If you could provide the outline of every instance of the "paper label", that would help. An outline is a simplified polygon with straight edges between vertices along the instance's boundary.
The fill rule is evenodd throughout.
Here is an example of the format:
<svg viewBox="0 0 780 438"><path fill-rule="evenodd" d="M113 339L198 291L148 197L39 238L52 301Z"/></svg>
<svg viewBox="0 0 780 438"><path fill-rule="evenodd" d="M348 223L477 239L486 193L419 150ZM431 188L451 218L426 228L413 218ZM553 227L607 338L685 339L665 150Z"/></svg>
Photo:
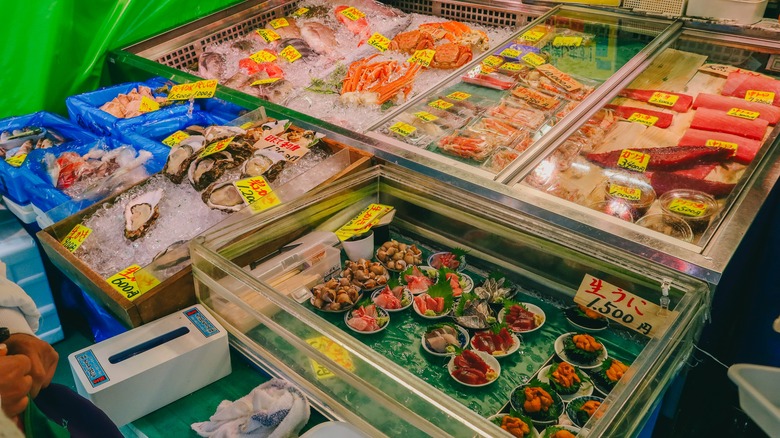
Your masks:
<svg viewBox="0 0 780 438"><path fill-rule="evenodd" d="M516 59L520 56L521 52L515 49L507 48L500 52L499 55L500 56L507 58L511 58Z"/></svg>
<svg viewBox="0 0 780 438"><path fill-rule="evenodd" d="M246 130L253 126L255 123L251 121L245 123L241 125L240 124L240 128Z"/></svg>
<svg viewBox="0 0 780 438"><path fill-rule="evenodd" d="M77 224L61 242L64 247L71 253L75 252L91 233L93 230L81 224Z"/></svg>
<svg viewBox="0 0 780 438"><path fill-rule="evenodd" d="M264 85L276 82L282 79L280 78L264 78L266 79L261 79L253 82L249 85L251 86Z"/></svg>
<svg viewBox="0 0 780 438"><path fill-rule="evenodd" d="M546 32L537 30L529 30L522 34L519 38L525 41L530 42L537 42L541 40L545 36Z"/></svg>
<svg viewBox="0 0 780 438"><path fill-rule="evenodd" d="M346 240L353 236L365 233L374 225L378 223L383 216L393 210L392 206L373 203L364 209L357 215L335 232L338 238L342 241Z"/></svg>
<svg viewBox="0 0 780 438"><path fill-rule="evenodd" d="M553 41L553 47L578 47L583 43L583 38L579 36L556 36Z"/></svg>
<svg viewBox="0 0 780 438"><path fill-rule="evenodd" d="M482 64L479 67L480 73L485 74L489 74L495 72L496 70L495 68Z"/></svg>
<svg viewBox="0 0 780 438"><path fill-rule="evenodd" d="M648 100L649 103L663 106L672 107L675 105L679 98L679 96L672 94L661 92L654 92Z"/></svg>
<svg viewBox="0 0 780 438"><path fill-rule="evenodd" d="M649 127L654 126L659 119L658 117L652 116L646 114L640 113L633 113L627 120L630 122L635 122L640 123Z"/></svg>
<svg viewBox="0 0 780 438"><path fill-rule="evenodd" d="M524 69L525 67L522 65L517 63L509 62L508 62L501 64L500 69L510 71L519 71Z"/></svg>
<svg viewBox="0 0 780 438"><path fill-rule="evenodd" d="M472 95L464 92L456 91L446 96L446 97L454 100L461 101L469 99Z"/></svg>
<svg viewBox="0 0 780 438"><path fill-rule="evenodd" d="M525 101L533 106L544 109L551 109L555 107L559 104L559 101L553 97L525 87L518 87L512 91L512 95L520 99Z"/></svg>
<svg viewBox="0 0 780 438"><path fill-rule="evenodd" d="M365 15L365 14L361 12L361 11L354 7L349 7L341 11L341 15L353 21L356 21L366 16Z"/></svg>
<svg viewBox="0 0 780 438"><path fill-rule="evenodd" d="M193 98L210 98L214 96L218 82L218 80L202 80L204 81L199 81L194 84L194 91Z"/></svg>
<svg viewBox="0 0 780 438"><path fill-rule="evenodd" d="M446 110L452 107L454 104L445 101L440 99L439 99L429 103L428 106L439 109Z"/></svg>
<svg viewBox="0 0 780 438"><path fill-rule="evenodd" d="M161 141L165 145L171 147L178 145L181 141L191 136L184 131L178 130L167 137Z"/></svg>
<svg viewBox="0 0 780 438"><path fill-rule="evenodd" d="M550 64L544 64L536 67L541 72L549 79L569 92L582 88L582 84L575 80L569 75L561 71Z"/></svg>
<svg viewBox="0 0 780 438"><path fill-rule="evenodd" d="M423 50L418 50L406 61L411 64L414 63L418 63L426 67L428 67L435 55L435 50L431 49L425 49Z"/></svg>
<svg viewBox="0 0 780 438"><path fill-rule="evenodd" d="M257 63L263 63L274 62L277 58L277 56L265 50L261 50L251 55L250 54L250 59Z"/></svg>
<svg viewBox="0 0 780 438"><path fill-rule="evenodd" d="M707 212L707 207L705 203L693 201L688 199L677 198L671 201L667 208L671 211L684 215L692 217L699 217L703 215Z"/></svg>
<svg viewBox="0 0 780 438"><path fill-rule="evenodd" d="M302 56L292 45L288 45L280 52L280 56L288 61L288 62L292 63L301 58Z"/></svg>
<svg viewBox="0 0 780 438"><path fill-rule="evenodd" d="M167 100L187 100L191 98L208 98L213 97L219 80L204 80L198 82L183 84L179 84L172 87L167 97Z"/></svg>
<svg viewBox="0 0 780 438"><path fill-rule="evenodd" d="M501 57L493 55L490 55L482 61L482 64L494 68L500 66L504 61Z"/></svg>
<svg viewBox="0 0 780 438"><path fill-rule="evenodd" d="M131 301L133 301L156 286L160 284L159 280L149 273L145 271L141 270L140 266L133 264L116 274L110 277L106 280L111 286L111 287Z"/></svg>
<svg viewBox="0 0 780 438"><path fill-rule="evenodd" d="M21 154L5 159L6 163L13 167L20 167L23 163L25 160L27 156L27 154Z"/></svg>
<svg viewBox="0 0 780 438"><path fill-rule="evenodd" d="M622 289L590 275L586 274L574 298L574 302L582 305L603 315L608 318L647 336L652 337L658 337L662 335L671 322L677 318L679 312L671 310L665 310L658 305L641 298L628 291Z"/></svg>
<svg viewBox="0 0 780 438"><path fill-rule="evenodd" d="M646 169L651 155L627 149L623 149L617 163L618 166L631 170L640 172L644 172Z"/></svg>
<svg viewBox="0 0 780 438"><path fill-rule="evenodd" d="M610 184L608 189L608 193L613 196L632 201L639 201L641 198L641 190L637 188L632 188L619 185L615 184Z"/></svg>
<svg viewBox="0 0 780 438"><path fill-rule="evenodd" d="M437 120L439 117L424 111L420 111L413 114L418 118L426 122L431 122Z"/></svg>
<svg viewBox="0 0 780 438"><path fill-rule="evenodd" d="M522 60L532 66L537 67L546 63L546 60L542 57L534 53L528 53L522 57Z"/></svg>
<svg viewBox="0 0 780 438"><path fill-rule="evenodd" d="M291 14L292 17L297 18L302 16L306 14L309 10L308 8L302 7L298 9Z"/></svg>
<svg viewBox="0 0 780 438"><path fill-rule="evenodd" d="M347 350L324 336L308 339L307 343L324 354L329 358L350 372L354 372L355 368L354 364ZM325 367L314 360L310 358L313 371L316 377L320 380L337 376Z"/></svg>
<svg viewBox="0 0 780 438"><path fill-rule="evenodd" d="M194 83L186 83L182 84L174 85L169 92L166 100L188 100L194 93Z"/></svg>
<svg viewBox="0 0 780 438"><path fill-rule="evenodd" d="M281 136L273 134L269 134L261 140L259 145L256 145L259 149L268 150L280 155L284 161L291 162L295 162L308 153L310 149L304 145L288 140L289 132ZM309 144L308 140L304 140L305 144Z"/></svg>
<svg viewBox="0 0 780 438"><path fill-rule="evenodd" d="M276 29L289 26L289 23L286 18L279 18L270 21L269 24L272 28Z"/></svg>
<svg viewBox="0 0 780 438"><path fill-rule="evenodd" d="M706 146L712 147L716 147L726 149L731 149L736 153L739 144L735 143L722 141L712 139L708 139L705 143Z"/></svg>
<svg viewBox="0 0 780 438"><path fill-rule="evenodd" d="M773 104L775 97L775 93L770 91L748 90L745 96L745 100L750 102L754 102L768 104Z"/></svg>
<svg viewBox="0 0 780 438"><path fill-rule="evenodd" d="M160 106L158 102L146 96L142 96L140 105L138 110L142 113L145 113L154 111L159 110Z"/></svg>
<svg viewBox="0 0 780 438"><path fill-rule="evenodd" d="M268 43L278 40L282 37L272 30L268 29L257 29L255 32L259 35Z"/></svg>
<svg viewBox="0 0 780 438"><path fill-rule="evenodd" d="M399 121L390 126L389 130L404 137L406 137L410 135L416 131L415 127L406 123Z"/></svg>
<svg viewBox="0 0 780 438"><path fill-rule="evenodd" d="M756 112L738 108L731 108L727 113L728 115L745 119L750 120L755 120L761 114L758 112Z"/></svg>
<svg viewBox="0 0 780 438"><path fill-rule="evenodd" d="M367 44L375 48L381 52L383 52L387 50L391 41L391 40L380 34L375 32L371 36L368 40Z"/></svg>
<svg viewBox="0 0 780 438"><path fill-rule="evenodd" d="M281 204L281 201L278 196L273 190L263 176L254 176L234 182L234 185L251 209L256 212L262 211L273 206Z"/></svg>
<svg viewBox="0 0 780 438"><path fill-rule="evenodd" d="M235 137L230 137L214 142L206 146L203 151L199 154L199 158L202 158L220 151L225 150Z"/></svg>

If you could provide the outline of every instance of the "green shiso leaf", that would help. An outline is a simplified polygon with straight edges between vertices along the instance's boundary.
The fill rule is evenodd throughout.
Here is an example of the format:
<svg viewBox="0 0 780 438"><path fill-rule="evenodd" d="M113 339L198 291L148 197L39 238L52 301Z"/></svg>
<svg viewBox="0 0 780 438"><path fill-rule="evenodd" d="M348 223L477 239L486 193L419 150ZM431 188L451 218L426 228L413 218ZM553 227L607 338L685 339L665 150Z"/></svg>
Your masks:
<svg viewBox="0 0 780 438"><path fill-rule="evenodd" d="M395 288L396 287L401 285L399 277L391 276L388 280L387 285L391 290Z"/></svg>
<svg viewBox="0 0 780 438"><path fill-rule="evenodd" d="M470 293L465 293L461 295L460 300L457 307L455 311L455 316L462 316L465 308L466 303L469 301L478 299L478 296L473 292L468 292Z"/></svg>
<svg viewBox="0 0 780 438"><path fill-rule="evenodd" d="M488 279L493 279L497 281L499 281L505 278L505 275L500 272L496 271L489 273Z"/></svg>
<svg viewBox="0 0 780 438"><path fill-rule="evenodd" d="M434 298L441 297L444 299L444 309L447 310L451 309L454 301L453 292L452 288L448 281L443 280L443 274L440 272L439 280L431 286L428 289L426 293Z"/></svg>
<svg viewBox="0 0 780 438"><path fill-rule="evenodd" d="M465 256L466 255L471 251L463 248L457 247L450 251L454 256L460 259L460 258Z"/></svg>

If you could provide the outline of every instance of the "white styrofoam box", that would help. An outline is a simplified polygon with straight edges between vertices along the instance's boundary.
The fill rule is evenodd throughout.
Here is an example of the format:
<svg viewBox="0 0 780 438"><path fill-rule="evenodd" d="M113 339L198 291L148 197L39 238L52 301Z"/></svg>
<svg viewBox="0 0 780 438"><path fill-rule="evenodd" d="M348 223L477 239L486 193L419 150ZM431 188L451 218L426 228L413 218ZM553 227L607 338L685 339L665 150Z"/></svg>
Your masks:
<svg viewBox="0 0 780 438"><path fill-rule="evenodd" d="M761 20L766 9L768 0L688 0L688 5L686 11L686 15L692 17L698 17L715 19L732 21L738 24L752 24Z"/></svg>
<svg viewBox="0 0 780 438"><path fill-rule="evenodd" d="M746 364L736 364L729 367L728 377L738 385L740 406L750 418L770 436L775 438L780 437L780 368Z"/></svg>
<svg viewBox="0 0 780 438"><path fill-rule="evenodd" d="M28 224L35 222L36 218L36 214L32 208L32 204L20 205L13 202L8 197L4 197L3 201L11 212L19 218L23 223Z"/></svg>
<svg viewBox="0 0 780 438"><path fill-rule="evenodd" d="M229 374L231 370L227 331L200 305L195 305L73 353L68 358L78 393L87 398L106 413L117 426L122 426L158 409Z"/></svg>
<svg viewBox="0 0 780 438"><path fill-rule="evenodd" d="M48 214L33 204L29 204L32 206L32 209L36 216L36 222L41 229L44 229L56 223L48 216Z"/></svg>

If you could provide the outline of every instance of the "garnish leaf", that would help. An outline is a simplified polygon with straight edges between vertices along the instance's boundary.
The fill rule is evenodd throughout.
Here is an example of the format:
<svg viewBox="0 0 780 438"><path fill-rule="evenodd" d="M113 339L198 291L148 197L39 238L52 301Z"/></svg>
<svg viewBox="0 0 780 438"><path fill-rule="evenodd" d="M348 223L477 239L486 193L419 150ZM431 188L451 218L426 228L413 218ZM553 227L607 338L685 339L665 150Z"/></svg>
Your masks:
<svg viewBox="0 0 780 438"><path fill-rule="evenodd" d="M489 274L488 279L492 279L498 282L505 278L505 275L500 272L496 271L494 271Z"/></svg>
<svg viewBox="0 0 780 438"><path fill-rule="evenodd" d="M387 285L391 290L395 288L396 287L401 285L399 277L391 276L388 280Z"/></svg>
<svg viewBox="0 0 780 438"><path fill-rule="evenodd" d="M460 258L465 256L466 255L471 251L463 248L457 247L450 251L454 256L460 259Z"/></svg>
<svg viewBox="0 0 780 438"><path fill-rule="evenodd" d="M446 310L451 309L454 301L453 292L451 285L446 281L441 281L441 275L440 280L435 283L429 287L426 293L433 298L442 297L444 300L444 309Z"/></svg>
<svg viewBox="0 0 780 438"><path fill-rule="evenodd" d="M462 294L459 302L457 307L455 311L455 316L462 316L465 308L466 303L469 301L478 299L478 296L473 292L471 292Z"/></svg>
<svg viewBox="0 0 780 438"><path fill-rule="evenodd" d="M499 323L492 324L489 328L490 331L494 334L499 334L503 328L508 328L507 324L502 322L497 322Z"/></svg>

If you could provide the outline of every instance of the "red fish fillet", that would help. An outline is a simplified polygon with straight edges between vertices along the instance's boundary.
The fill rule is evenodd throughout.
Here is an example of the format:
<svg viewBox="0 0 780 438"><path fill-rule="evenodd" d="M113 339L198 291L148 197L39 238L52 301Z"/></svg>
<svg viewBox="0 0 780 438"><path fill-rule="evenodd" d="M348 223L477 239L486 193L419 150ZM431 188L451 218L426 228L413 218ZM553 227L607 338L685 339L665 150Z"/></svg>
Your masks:
<svg viewBox="0 0 780 438"><path fill-rule="evenodd" d="M701 93L696 98L693 104L694 109L701 107L724 111L728 111L733 108L737 108L759 113L758 118L766 120L771 124L776 124L780 119L780 107L776 107L771 105L757 102L751 102L735 97L731 97L705 93Z"/></svg>
<svg viewBox="0 0 780 438"><path fill-rule="evenodd" d="M671 109L677 112L687 112L691 107L693 100L692 96L678 93L674 93L666 91L657 90L627 89L622 90L619 94L620 96L649 103L655 105ZM650 100L656 92L677 96L677 99L673 106L669 106L653 102L649 102Z"/></svg>
<svg viewBox="0 0 780 438"><path fill-rule="evenodd" d="M670 170L693 166L693 165L723 161L731 154L731 150L705 146L693 147L671 146L672 147L650 148L633 148L632 151L640 152L651 155L646 170L650 171L657 170ZM592 153L587 155L587 159L606 167L616 167L623 150L616 150L604 153Z"/></svg>
<svg viewBox="0 0 780 438"><path fill-rule="evenodd" d="M736 154L731 158L735 161L743 164L747 164L751 162L762 145L761 141L749 139L735 135L695 129L688 129L678 143L679 146L707 146L708 141L724 142L737 144L737 149Z"/></svg>
<svg viewBox="0 0 780 438"><path fill-rule="evenodd" d="M359 46L366 42L370 38L371 34L368 21L366 17L362 17L357 20L352 20L341 13L343 11L350 7L345 5L339 5L334 10L337 20L344 24L350 32L360 37L360 41L357 46Z"/></svg>
<svg viewBox="0 0 780 438"><path fill-rule="evenodd" d="M741 70L737 70L729 74L721 94L728 96L732 96L744 98L749 90L761 91L774 93L774 97L772 105L776 106L780 106L780 80L774 79L767 76Z"/></svg>
<svg viewBox="0 0 780 438"><path fill-rule="evenodd" d="M724 111L705 108L699 108L696 112L692 121L691 128L725 133L737 135L758 140L762 139L765 133L769 123L765 120L759 118L752 120L729 115Z"/></svg>
<svg viewBox="0 0 780 438"><path fill-rule="evenodd" d="M668 128L671 124L673 119L673 115L669 113L665 113L658 111L635 107L612 105L610 104L605 106L605 108L612 109L620 118L629 119L633 114L638 113L658 118L654 125L659 128Z"/></svg>
<svg viewBox="0 0 780 438"><path fill-rule="evenodd" d="M657 171L651 174L650 181L657 195L659 196L668 191L676 189L685 189L702 191L716 197L726 197L733 189L736 184L731 184L706 180L682 175L672 172Z"/></svg>

